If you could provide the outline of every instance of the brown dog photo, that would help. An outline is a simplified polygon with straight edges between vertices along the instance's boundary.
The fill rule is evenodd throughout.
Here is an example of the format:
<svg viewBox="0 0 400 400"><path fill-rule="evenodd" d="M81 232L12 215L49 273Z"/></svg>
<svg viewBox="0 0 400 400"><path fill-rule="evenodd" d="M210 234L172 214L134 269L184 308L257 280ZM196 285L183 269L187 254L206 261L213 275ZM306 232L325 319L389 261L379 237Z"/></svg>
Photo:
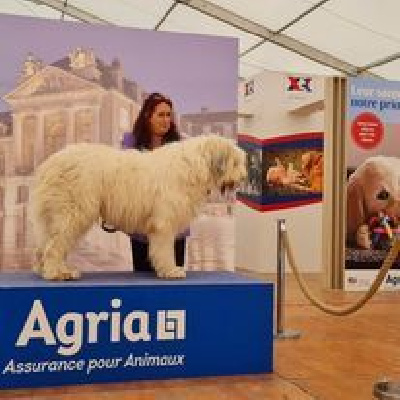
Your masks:
<svg viewBox="0 0 400 400"><path fill-rule="evenodd" d="M371 248L371 242L368 237L370 233L370 222L372 218L381 218L385 217L397 221L400 216L399 200L400 159L396 157L380 156L374 156L368 158L360 165L355 170L349 177L347 185L347 212L346 239L349 245L355 245L361 248Z"/></svg>

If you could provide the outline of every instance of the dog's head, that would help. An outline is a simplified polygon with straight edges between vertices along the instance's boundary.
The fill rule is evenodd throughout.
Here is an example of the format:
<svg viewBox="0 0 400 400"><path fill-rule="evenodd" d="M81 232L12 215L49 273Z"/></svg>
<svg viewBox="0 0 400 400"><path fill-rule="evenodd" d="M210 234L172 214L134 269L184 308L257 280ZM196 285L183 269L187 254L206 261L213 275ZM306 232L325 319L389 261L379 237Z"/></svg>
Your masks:
<svg viewBox="0 0 400 400"><path fill-rule="evenodd" d="M246 162L246 157L245 152L236 145L232 139L224 138L217 135L207 135L199 138L199 150L206 163L210 178L214 187L219 189L223 193L227 190L233 190L239 187L247 177Z"/></svg>
<svg viewBox="0 0 400 400"><path fill-rule="evenodd" d="M376 215L380 212L397 217L400 216L399 200L400 200L399 182L400 176L400 159L395 157L376 156L368 158L364 163L360 165L350 177L347 186L347 238L353 236L361 225L367 222L371 216Z"/></svg>

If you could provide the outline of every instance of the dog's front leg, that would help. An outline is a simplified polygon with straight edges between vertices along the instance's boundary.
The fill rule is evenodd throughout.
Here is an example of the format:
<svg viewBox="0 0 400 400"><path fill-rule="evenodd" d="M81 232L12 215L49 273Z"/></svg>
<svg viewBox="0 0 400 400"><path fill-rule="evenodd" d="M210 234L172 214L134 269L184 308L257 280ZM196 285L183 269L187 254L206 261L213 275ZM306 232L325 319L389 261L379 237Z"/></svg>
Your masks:
<svg viewBox="0 0 400 400"><path fill-rule="evenodd" d="M149 255L153 265L159 278L174 279L184 278L186 275L184 269L181 267L176 266L174 249L175 235L171 233L160 232L149 235Z"/></svg>

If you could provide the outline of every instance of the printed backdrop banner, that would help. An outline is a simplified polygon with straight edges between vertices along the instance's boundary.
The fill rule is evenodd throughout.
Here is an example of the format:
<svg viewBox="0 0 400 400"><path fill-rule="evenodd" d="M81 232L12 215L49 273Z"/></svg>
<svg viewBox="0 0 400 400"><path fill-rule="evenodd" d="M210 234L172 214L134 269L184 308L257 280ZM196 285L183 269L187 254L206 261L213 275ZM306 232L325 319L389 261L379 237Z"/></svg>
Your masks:
<svg viewBox="0 0 400 400"><path fill-rule="evenodd" d="M351 290L365 290L370 287L392 243L399 235L399 206L391 207L387 199L392 197L399 201L400 141L400 82L359 78L350 78L348 82L347 139L347 191L346 250L345 288ZM382 287L389 289L397 288L399 281L400 262L395 262L393 271L388 274Z"/></svg>
<svg viewBox="0 0 400 400"><path fill-rule="evenodd" d="M236 138L237 84L237 40L212 36L170 33L22 17L0 15L0 37L13 39L2 41L0 52L2 63L0 77L0 271L30 270L33 260L34 239L30 222L28 204L34 171L42 161L69 143L84 142L100 142L119 148L123 133L130 131L146 95L152 91L162 92L174 101L177 122L184 137L214 132L226 137ZM233 269L233 220L229 206L224 199L218 199L204 213L201 223L194 226L193 233L188 242L188 268ZM109 234L95 226L80 243L70 262L79 265L82 270L132 269L128 236L121 233ZM214 230L225 231L226 244L216 247Z"/></svg>

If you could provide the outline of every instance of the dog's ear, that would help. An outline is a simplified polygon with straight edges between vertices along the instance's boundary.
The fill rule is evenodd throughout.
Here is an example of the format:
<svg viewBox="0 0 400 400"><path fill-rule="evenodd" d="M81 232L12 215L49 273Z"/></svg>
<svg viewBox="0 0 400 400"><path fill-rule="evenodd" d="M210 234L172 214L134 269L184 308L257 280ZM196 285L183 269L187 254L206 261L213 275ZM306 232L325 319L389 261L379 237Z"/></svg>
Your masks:
<svg viewBox="0 0 400 400"><path fill-rule="evenodd" d="M352 240L358 229L365 221L366 217L364 201L364 193L362 185L358 177L352 175L349 179L347 186L347 218L346 222L347 226L346 233L347 239Z"/></svg>
<svg viewBox="0 0 400 400"><path fill-rule="evenodd" d="M214 155L211 157L211 161L210 168L212 174L215 178L219 179L223 176L225 171L226 171L228 158L226 154L225 155L223 151L220 151L216 150Z"/></svg>
<svg viewBox="0 0 400 400"><path fill-rule="evenodd" d="M211 135L204 139L204 141L202 144L202 153L207 163L208 168L214 180L218 180L222 178L227 170L229 158L228 150L225 142L219 138Z"/></svg>

